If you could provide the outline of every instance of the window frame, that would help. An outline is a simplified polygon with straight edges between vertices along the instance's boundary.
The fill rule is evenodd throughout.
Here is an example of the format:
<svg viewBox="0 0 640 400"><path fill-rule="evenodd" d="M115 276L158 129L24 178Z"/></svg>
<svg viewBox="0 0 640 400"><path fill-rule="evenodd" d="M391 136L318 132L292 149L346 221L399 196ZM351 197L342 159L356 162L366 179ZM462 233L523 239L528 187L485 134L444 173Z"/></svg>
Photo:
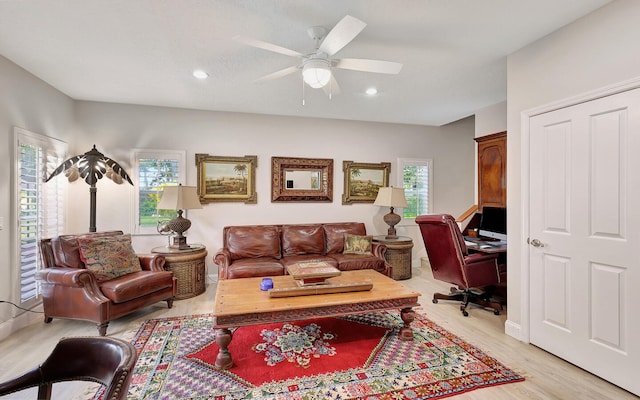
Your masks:
<svg viewBox="0 0 640 400"><path fill-rule="evenodd" d="M46 237L56 236L63 233L66 225L67 189L65 180L44 182L47 176L60 164L65 160L68 152L68 144L61 140L14 126L13 156L14 160L14 170L12 174L13 185L13 213L15 217L12 239L15 243L12 247L13 257L11 274L17 274L14 284L15 290L14 299L21 307L29 309L41 303L42 296L40 284L35 280L35 296L23 301L22 296L23 283L22 276L22 229L21 206L22 202L21 167L22 157L21 146L25 144L35 146L42 150L55 156L55 162L46 162L42 165L37 165L36 182L37 186L35 190L38 197L36 213L44 212L47 216L47 210L42 204L42 198L53 193L57 201L54 220L58 222L51 231L51 224L38 225L36 229L35 260L35 273L42 268L41 256L38 246L40 240ZM38 162L43 162L39 158Z"/></svg>
<svg viewBox="0 0 640 400"><path fill-rule="evenodd" d="M398 168L397 169L397 179L398 185L404 188L404 166L423 166L428 168L427 191L427 209L426 214L431 214L433 211L433 184L434 178L433 159L419 158L398 158L397 161ZM399 226L411 226L415 225L415 218L404 218L404 209L401 210L397 213L402 216Z"/></svg>
<svg viewBox="0 0 640 400"><path fill-rule="evenodd" d="M150 227L141 226L139 223L140 217L140 181L139 177L140 169L140 159L176 159L178 162L178 175L176 184L186 182L186 150L171 150L153 149L135 148L132 154L132 177L134 181L133 200L133 207L134 213L131 232L136 235L159 235L156 226Z"/></svg>

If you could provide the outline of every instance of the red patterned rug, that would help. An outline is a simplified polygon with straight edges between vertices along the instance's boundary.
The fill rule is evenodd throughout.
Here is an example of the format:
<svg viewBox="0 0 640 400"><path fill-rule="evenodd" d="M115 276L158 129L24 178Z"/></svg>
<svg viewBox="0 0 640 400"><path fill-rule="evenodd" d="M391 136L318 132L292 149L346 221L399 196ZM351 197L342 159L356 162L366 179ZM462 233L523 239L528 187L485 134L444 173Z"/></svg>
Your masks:
<svg viewBox="0 0 640 400"><path fill-rule="evenodd" d="M132 341L139 354L129 389L129 399L353 399L425 399L442 398L485 387L520 381L525 379L479 349L469 344L417 313L413 324L414 340L407 342L397 339L397 328L403 324L398 312L380 312L340 318L331 318L238 328L234 333L229 349L235 365L227 371L218 371L213 366L219 348L215 345L212 315L203 315L147 320ZM100 399L100 390L93 399Z"/></svg>

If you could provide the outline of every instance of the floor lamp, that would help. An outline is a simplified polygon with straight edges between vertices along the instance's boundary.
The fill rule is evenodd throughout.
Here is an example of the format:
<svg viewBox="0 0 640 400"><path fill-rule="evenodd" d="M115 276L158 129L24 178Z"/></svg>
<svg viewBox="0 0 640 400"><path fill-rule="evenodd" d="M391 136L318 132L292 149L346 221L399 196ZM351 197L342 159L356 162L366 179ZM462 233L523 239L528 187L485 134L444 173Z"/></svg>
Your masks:
<svg viewBox="0 0 640 400"><path fill-rule="evenodd" d="M69 158L56 168L52 173L44 182L47 182L59 174L64 172L70 183L81 177L90 187L90 223L89 232L96 232L96 197L97 191L96 184L98 180L105 176L118 184L122 183L124 179L132 185L134 185L127 173L117 162L98 151L94 145L92 149L86 153Z"/></svg>

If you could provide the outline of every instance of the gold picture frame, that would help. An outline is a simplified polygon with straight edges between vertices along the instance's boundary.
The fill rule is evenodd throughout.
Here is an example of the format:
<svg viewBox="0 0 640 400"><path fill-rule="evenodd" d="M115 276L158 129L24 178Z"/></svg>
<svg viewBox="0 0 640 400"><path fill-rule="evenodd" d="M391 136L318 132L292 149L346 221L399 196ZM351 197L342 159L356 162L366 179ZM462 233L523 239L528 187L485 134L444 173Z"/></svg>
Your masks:
<svg viewBox="0 0 640 400"><path fill-rule="evenodd" d="M271 162L272 175L271 190L271 202L332 202L333 198L333 159L298 158L292 157L272 157Z"/></svg>
<svg viewBox="0 0 640 400"><path fill-rule="evenodd" d="M222 202L244 202L248 204L257 204L257 197L255 187L257 160L257 156L253 155L246 155L242 157L212 156L207 154L196 154L195 158L197 169L197 189L199 197L201 203Z"/></svg>
<svg viewBox="0 0 640 400"><path fill-rule="evenodd" d="M388 186L391 162L373 163L359 163L352 161L343 161L344 183L344 189L342 199L342 204L365 203L373 203L377 196L378 188Z"/></svg>

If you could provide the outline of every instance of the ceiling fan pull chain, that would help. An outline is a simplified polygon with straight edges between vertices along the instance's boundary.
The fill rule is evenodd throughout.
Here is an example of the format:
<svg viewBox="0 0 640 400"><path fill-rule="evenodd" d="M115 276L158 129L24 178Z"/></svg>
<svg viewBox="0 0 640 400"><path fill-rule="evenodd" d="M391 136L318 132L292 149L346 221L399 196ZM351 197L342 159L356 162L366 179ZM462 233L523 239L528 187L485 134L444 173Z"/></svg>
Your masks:
<svg viewBox="0 0 640 400"><path fill-rule="evenodd" d="M328 94L329 100L332 100L332 80L334 79L330 79L329 82L329 96Z"/></svg>
<svg viewBox="0 0 640 400"><path fill-rule="evenodd" d="M304 79L301 80L302 84L302 105L305 106L305 84Z"/></svg>

